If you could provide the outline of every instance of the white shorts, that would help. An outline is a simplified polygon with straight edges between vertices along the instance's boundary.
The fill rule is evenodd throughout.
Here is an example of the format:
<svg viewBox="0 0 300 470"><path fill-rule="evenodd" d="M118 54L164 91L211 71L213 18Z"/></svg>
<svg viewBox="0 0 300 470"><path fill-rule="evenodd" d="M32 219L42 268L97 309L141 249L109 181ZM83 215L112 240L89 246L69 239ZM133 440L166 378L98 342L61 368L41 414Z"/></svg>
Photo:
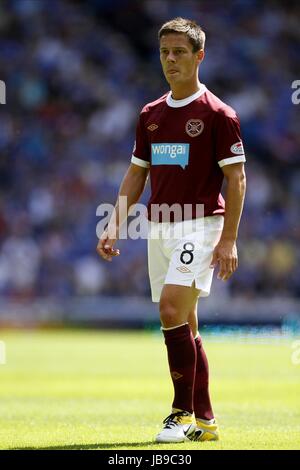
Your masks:
<svg viewBox="0 0 300 470"><path fill-rule="evenodd" d="M197 219L174 223L161 223L149 222L148 241L148 265L152 296L152 302L159 302L162 289L165 284L172 284L186 286L191 286L195 280L195 287L200 290L200 296L205 297L209 295L213 276L213 268L209 268L211 261L214 248L218 242L222 232L224 220L223 216L217 215Z"/></svg>

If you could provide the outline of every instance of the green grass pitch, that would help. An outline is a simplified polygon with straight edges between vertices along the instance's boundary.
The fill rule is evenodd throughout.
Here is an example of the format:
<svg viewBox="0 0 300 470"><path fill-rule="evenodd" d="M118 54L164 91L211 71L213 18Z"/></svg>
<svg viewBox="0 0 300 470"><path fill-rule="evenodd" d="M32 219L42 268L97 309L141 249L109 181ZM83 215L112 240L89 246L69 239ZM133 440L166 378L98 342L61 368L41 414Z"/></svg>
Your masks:
<svg viewBox="0 0 300 470"><path fill-rule="evenodd" d="M165 347L160 333L83 331L0 331L0 340L5 341L7 363L0 366L0 449L110 449L117 450L152 449L158 450L209 449L300 449L300 366L292 363L292 339L273 341L269 344L225 338L221 341L212 337L203 339L209 359L211 375L211 394L215 412L220 425L221 441L208 443L155 444L153 438L160 429L162 420L169 412L173 392L168 373Z"/></svg>

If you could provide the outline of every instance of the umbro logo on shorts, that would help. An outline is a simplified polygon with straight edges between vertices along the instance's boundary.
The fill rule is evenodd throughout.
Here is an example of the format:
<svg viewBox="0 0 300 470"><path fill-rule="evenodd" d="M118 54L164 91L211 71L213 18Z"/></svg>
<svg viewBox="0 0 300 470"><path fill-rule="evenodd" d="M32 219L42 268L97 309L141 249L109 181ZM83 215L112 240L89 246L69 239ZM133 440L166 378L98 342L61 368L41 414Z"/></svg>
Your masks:
<svg viewBox="0 0 300 470"><path fill-rule="evenodd" d="M190 271L187 267L183 266L179 266L181 267L177 267L176 269L181 272L184 273L190 273L193 271Z"/></svg>

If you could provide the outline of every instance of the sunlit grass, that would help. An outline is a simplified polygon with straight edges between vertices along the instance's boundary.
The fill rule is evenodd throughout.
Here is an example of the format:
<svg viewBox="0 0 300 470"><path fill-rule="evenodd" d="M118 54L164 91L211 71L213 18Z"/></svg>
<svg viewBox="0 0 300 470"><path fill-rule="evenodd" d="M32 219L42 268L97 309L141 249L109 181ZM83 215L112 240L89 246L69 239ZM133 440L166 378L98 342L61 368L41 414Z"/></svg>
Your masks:
<svg viewBox="0 0 300 470"><path fill-rule="evenodd" d="M212 400L221 431L221 441L212 443L154 444L154 437L161 427L162 420L169 412L173 393L168 371L165 347L160 333L80 331L53 331L47 332L1 331L0 338L6 343L7 365L0 365L0 449L42 448L57 449L260 449L300 449L300 365L293 365L291 359L291 344L286 340L280 340L276 343L259 344L228 339L221 342L210 338L204 341L210 364Z"/></svg>

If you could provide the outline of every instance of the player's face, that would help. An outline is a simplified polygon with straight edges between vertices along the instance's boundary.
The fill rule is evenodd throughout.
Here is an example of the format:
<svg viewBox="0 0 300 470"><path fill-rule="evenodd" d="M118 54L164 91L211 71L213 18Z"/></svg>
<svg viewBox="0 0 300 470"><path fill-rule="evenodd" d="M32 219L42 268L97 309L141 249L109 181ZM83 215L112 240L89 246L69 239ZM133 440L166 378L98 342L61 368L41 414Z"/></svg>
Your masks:
<svg viewBox="0 0 300 470"><path fill-rule="evenodd" d="M160 59L165 77L170 86L178 84L183 84L192 80L197 76L197 69L204 56L204 50L193 52L193 47L185 34L170 33L161 37L160 42Z"/></svg>

